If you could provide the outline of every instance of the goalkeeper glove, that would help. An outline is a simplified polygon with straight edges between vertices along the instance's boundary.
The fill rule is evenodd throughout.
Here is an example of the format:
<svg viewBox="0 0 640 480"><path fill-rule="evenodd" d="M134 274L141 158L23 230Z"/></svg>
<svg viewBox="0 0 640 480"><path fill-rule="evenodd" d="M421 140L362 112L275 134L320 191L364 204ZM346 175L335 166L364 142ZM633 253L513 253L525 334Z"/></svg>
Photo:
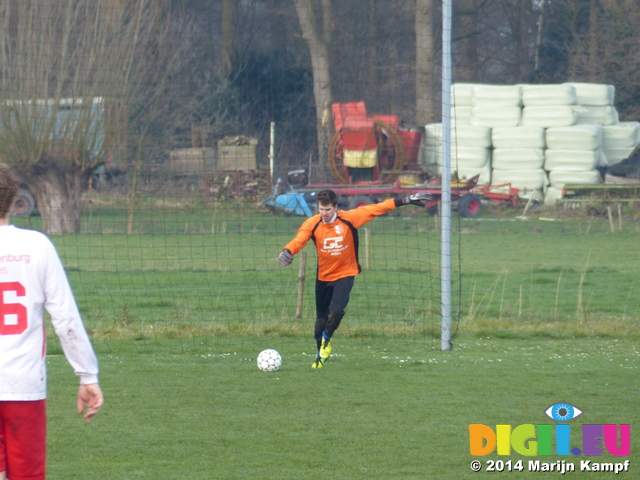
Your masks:
<svg viewBox="0 0 640 480"><path fill-rule="evenodd" d="M424 207L426 202L430 201L432 198L432 194L425 192L418 192L410 195L402 199L402 205L406 205L410 204L419 206Z"/></svg>
<svg viewBox="0 0 640 480"><path fill-rule="evenodd" d="M283 266L287 266L291 264L293 260L293 255L288 249L284 249L280 254L278 258L278 260L279 264Z"/></svg>

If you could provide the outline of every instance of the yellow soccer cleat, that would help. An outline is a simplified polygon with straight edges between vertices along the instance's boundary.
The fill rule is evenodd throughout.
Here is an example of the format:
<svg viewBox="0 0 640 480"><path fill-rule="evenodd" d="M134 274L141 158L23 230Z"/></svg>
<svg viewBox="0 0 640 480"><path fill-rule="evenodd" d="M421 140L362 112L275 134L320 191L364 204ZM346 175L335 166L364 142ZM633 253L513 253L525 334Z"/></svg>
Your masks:
<svg viewBox="0 0 640 480"><path fill-rule="evenodd" d="M324 339L322 342L319 352L319 356L324 360L328 359L331 355L332 351L331 339Z"/></svg>
<svg viewBox="0 0 640 480"><path fill-rule="evenodd" d="M317 357L317 359L313 362L314 363L310 366L315 369L318 368L318 369L323 367L325 359L320 358L322 357Z"/></svg>

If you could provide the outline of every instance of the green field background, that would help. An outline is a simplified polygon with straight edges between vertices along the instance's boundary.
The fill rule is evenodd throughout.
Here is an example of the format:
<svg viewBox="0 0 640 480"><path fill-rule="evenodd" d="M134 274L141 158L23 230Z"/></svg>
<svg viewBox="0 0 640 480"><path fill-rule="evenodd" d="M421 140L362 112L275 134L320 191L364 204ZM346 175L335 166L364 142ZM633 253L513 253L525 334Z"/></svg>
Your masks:
<svg viewBox="0 0 640 480"><path fill-rule="evenodd" d="M231 202L193 207L181 202L149 200L136 211L132 234L126 235L126 209L116 202L91 204L85 209L82 234L54 236L84 317L95 341L113 350L126 343L162 350L164 340L183 338L185 345L226 341L227 337L269 335L297 342L309 334L314 315L315 250L310 244L304 251L307 258L303 281L299 280L301 254L288 269L278 266L277 254L292 237L305 217L274 215L261 205ZM517 219L514 212L475 219L452 218L452 329L510 337L537 335L552 337L598 335L635 335L640 306L637 276L640 258L637 246L639 224L631 216L613 232L607 218L570 216L559 212ZM350 337L416 343L440 349L440 234L437 219L406 206L368 223L361 233L360 261L364 269L357 279L341 334ZM25 219L16 219L17 224L27 225ZM30 226L37 228L37 216Z"/></svg>
<svg viewBox="0 0 640 480"><path fill-rule="evenodd" d="M249 479L382 479L561 478L561 474L525 471L529 458L518 455L479 457L485 468L477 474L470 470L468 424L554 424L543 412L553 403L568 402L585 412L572 425L572 446L581 446L581 424L631 424L631 456L619 458L606 453L593 462L631 462L631 470L615 477L639 478L636 442L639 361L638 224L631 218L615 233L605 218L577 217L551 212L516 220L514 212L469 220L454 219L453 249L454 333L451 352L440 351L440 235L435 218L413 210L398 211L369 223L368 269L359 276L343 325L335 337L334 355L320 372L309 368L315 354L312 340L314 253L309 247L302 315L296 319L299 257L290 268L279 267L275 257L295 232L303 217L276 216L254 205L232 204L198 210L173 206L139 211L134 234L125 235L125 211L94 207L85 213L84 234L54 237L99 357L106 402L103 412L88 426L74 413L76 382L53 334L49 331L49 479ZM280 372L262 373L255 366L256 356L263 348L277 348L284 360ZM525 472L486 472L486 460L524 460ZM568 472L566 478L612 478L614 473ZM588 458L551 456L534 460L577 464Z"/></svg>

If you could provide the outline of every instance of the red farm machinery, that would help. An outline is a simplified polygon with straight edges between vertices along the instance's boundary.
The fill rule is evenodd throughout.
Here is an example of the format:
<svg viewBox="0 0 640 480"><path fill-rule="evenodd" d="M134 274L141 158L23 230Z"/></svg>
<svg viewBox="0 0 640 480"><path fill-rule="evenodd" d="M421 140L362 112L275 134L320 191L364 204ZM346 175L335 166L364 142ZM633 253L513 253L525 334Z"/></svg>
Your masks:
<svg viewBox="0 0 640 480"><path fill-rule="evenodd" d="M324 189L332 189L340 196L343 208L355 208L362 205L374 203L384 198L407 196L415 192L430 192L433 198L425 207L429 213L436 213L443 193L438 177L426 182L425 172L420 168L418 157L424 128L405 126L399 115L368 115L364 102L333 103L332 110L335 132L328 147L328 165L334 180L332 184L310 184L305 170L290 171L287 178L288 192L282 191L282 182L277 183L271 197L263 202L270 209L282 209L286 212L309 216L315 205L315 192ZM517 190L509 188L507 193L497 193L489 186L477 186L478 175L470 179L451 182L451 199L461 217L479 217L482 211L482 197L494 202L506 201L514 205L517 201Z"/></svg>

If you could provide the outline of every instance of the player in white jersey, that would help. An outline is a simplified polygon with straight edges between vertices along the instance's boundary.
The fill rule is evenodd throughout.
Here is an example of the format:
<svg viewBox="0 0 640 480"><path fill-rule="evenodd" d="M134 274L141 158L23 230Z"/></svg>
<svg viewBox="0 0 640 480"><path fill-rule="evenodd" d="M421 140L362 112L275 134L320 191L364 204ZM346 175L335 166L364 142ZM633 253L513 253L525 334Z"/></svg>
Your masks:
<svg viewBox="0 0 640 480"><path fill-rule="evenodd" d="M103 405L103 397L98 381L98 362L77 307L65 272L59 257L51 241L43 233L17 228L9 224L10 210L19 185L8 166L0 163L0 480L43 480L45 476L46 436L46 368L45 363L46 343L43 310L49 313L53 327L60 340L65 356L80 380L77 402L78 411L90 422Z"/></svg>

